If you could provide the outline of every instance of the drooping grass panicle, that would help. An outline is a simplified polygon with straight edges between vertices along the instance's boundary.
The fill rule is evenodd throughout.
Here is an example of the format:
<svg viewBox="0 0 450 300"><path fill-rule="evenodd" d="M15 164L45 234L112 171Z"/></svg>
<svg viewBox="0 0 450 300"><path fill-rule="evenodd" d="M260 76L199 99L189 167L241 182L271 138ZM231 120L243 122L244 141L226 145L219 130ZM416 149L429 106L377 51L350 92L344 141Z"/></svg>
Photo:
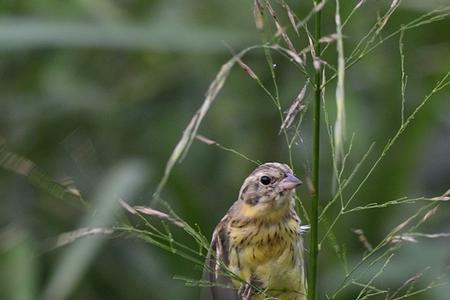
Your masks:
<svg viewBox="0 0 450 300"><path fill-rule="evenodd" d="M284 130L290 128L297 114L305 108L305 104L303 104L303 101L305 97L306 91L309 81L306 81L305 85L297 96L292 103L289 109L286 114L286 116L283 121L280 128L279 135Z"/></svg>
<svg viewBox="0 0 450 300"><path fill-rule="evenodd" d="M29 180L31 184L59 199L65 199L71 201L75 200L81 202L87 209L89 206L88 204L83 198L80 191L69 177L66 177L59 181L54 179L32 161L29 159L8 149L5 144L0 144L0 167L4 169L12 172L18 175L23 176Z"/></svg>
<svg viewBox="0 0 450 300"><path fill-rule="evenodd" d="M165 169L164 174L158 185L152 198L151 205L155 205L158 201L160 195L166 183L175 164L181 160L186 155L203 119L222 88L232 68L242 55L250 49L246 49L235 55L223 65L213 81L212 82L209 87L204 100L202 104L184 130L181 138L178 142L168 160Z"/></svg>

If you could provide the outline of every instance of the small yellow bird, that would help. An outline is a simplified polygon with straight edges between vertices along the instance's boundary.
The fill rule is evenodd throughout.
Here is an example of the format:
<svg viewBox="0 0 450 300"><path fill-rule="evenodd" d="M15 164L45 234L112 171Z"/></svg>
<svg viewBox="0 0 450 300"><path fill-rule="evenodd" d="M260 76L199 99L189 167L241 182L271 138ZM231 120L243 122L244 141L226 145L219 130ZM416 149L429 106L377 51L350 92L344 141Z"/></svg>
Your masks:
<svg viewBox="0 0 450 300"><path fill-rule="evenodd" d="M248 300L276 299L283 300L306 300L306 288L304 274L303 247L301 233L306 226L301 226L301 222L294 208L293 190L303 182L294 176L288 165L279 163L265 163L254 170L245 180L240 190L239 197L214 230L210 249L205 265L204 278L212 285L204 289L204 298L210 300L231 300L235 299Z"/></svg>

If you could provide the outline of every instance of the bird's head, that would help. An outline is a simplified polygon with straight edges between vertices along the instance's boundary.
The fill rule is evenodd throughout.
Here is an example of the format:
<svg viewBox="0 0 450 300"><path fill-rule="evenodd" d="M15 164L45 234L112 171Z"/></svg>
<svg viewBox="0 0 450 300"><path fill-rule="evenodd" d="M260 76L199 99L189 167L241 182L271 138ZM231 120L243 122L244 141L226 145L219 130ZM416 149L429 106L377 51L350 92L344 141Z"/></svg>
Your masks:
<svg viewBox="0 0 450 300"><path fill-rule="evenodd" d="M292 171L288 165L280 163L266 163L256 168L245 180L240 190L239 199L241 203L241 209L243 213L249 217L267 216L268 217L285 214L294 204L292 196L293 190L302 183L299 179L294 176Z"/></svg>

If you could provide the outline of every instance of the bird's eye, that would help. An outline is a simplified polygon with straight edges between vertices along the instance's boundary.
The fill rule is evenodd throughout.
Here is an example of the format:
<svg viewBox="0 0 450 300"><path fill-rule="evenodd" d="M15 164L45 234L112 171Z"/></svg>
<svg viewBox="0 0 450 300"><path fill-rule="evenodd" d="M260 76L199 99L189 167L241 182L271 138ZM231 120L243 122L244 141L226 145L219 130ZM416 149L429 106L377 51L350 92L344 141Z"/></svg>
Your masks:
<svg viewBox="0 0 450 300"><path fill-rule="evenodd" d="M264 185L267 185L271 182L271 178L267 176L263 176L260 178L260 182Z"/></svg>

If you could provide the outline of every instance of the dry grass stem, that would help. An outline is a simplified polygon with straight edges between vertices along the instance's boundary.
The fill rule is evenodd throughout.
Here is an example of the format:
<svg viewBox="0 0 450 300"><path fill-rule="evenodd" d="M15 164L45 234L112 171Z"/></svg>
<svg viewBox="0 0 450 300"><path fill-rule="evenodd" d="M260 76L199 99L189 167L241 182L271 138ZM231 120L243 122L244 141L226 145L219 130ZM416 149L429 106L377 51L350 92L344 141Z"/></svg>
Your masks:
<svg viewBox="0 0 450 300"><path fill-rule="evenodd" d="M324 43L329 44L338 41L338 39L342 39L344 36L340 33L335 33L328 35L324 36L319 39L319 43Z"/></svg>
<svg viewBox="0 0 450 300"><path fill-rule="evenodd" d="M266 0L266 6L269 12L273 19L277 29L277 33L274 35L277 36L281 35L283 39L287 45L290 50L295 53L297 52L292 42L288 36L285 31L285 28L280 25L276 13L273 8L270 4L269 1Z"/></svg>
<svg viewBox="0 0 450 300"><path fill-rule="evenodd" d="M306 81L306 82L302 89L293 102L290 107L285 118L284 119L280 128L279 135L284 130L290 128L297 114L305 108L305 106L303 103L304 98L306 93L306 91L309 81Z"/></svg>
<svg viewBox="0 0 450 300"><path fill-rule="evenodd" d="M237 60L237 61L240 67L253 79L259 81L259 79L255 72L246 64L240 59Z"/></svg>
<svg viewBox="0 0 450 300"><path fill-rule="evenodd" d="M210 139L202 135L197 134L196 137L196 139L208 145L219 145L219 143L217 143L217 142Z"/></svg>
<svg viewBox="0 0 450 300"><path fill-rule="evenodd" d="M2 145L0 149L0 166L19 175L25 176L29 176L34 168L35 168L35 164L31 161L12 152L6 150L6 147Z"/></svg>
<svg viewBox="0 0 450 300"><path fill-rule="evenodd" d="M264 26L263 9L262 5L259 0L254 0L253 8L253 12L256 28L259 30L257 31L263 32L264 30Z"/></svg>
<svg viewBox="0 0 450 300"><path fill-rule="evenodd" d="M224 146L219 143L208 138L202 135L197 134L195 137L198 140L208 145L213 145L218 147L223 150L230 152L239 156L244 159L257 165L260 165L261 163L252 159L240 152L234 149L227 147Z"/></svg>
<svg viewBox="0 0 450 300"><path fill-rule="evenodd" d="M438 208L438 206L435 207L427 212L422 219L422 221L425 221L435 214Z"/></svg>
<svg viewBox="0 0 450 300"><path fill-rule="evenodd" d="M81 197L81 191L76 187L75 183L71 177L70 177L67 176L60 180L59 179L59 183L69 191L69 192L78 197Z"/></svg>
<svg viewBox="0 0 450 300"><path fill-rule="evenodd" d="M247 48L234 56L224 64L210 85L206 94L206 96L202 104L184 130L181 138L178 142L168 160L165 169L164 174L158 185L152 198L151 205L155 205L159 201L160 197L159 197L166 183L175 164L176 163L182 160L187 153L203 119L212 104L216 99L218 94L221 90L232 68L235 64L250 48Z"/></svg>
<svg viewBox="0 0 450 300"><path fill-rule="evenodd" d="M300 35L298 29L296 25L296 17L295 15L289 6L288 6L284 0L282 2L282 6L284 7L286 11L290 22L292 27L296 33L299 38Z"/></svg>
<svg viewBox="0 0 450 300"><path fill-rule="evenodd" d="M400 1L401 0L393 0L391 3L390 7L391 9L398 5L399 5Z"/></svg>
<svg viewBox="0 0 450 300"><path fill-rule="evenodd" d="M345 92L344 88L345 70L345 62L341 23L340 10L339 0L336 0L336 10L335 19L337 35L337 43L336 43L338 58L337 83L335 96L336 98L336 106L337 108L335 125L334 130L334 157L337 170L340 168L344 155L344 146L346 127L345 104Z"/></svg>
<svg viewBox="0 0 450 300"><path fill-rule="evenodd" d="M370 243L365 235L363 230L361 229L354 229L353 232L357 235L358 239L369 252L373 250L373 246Z"/></svg>
<svg viewBox="0 0 450 300"><path fill-rule="evenodd" d="M432 239L439 238L443 238L450 237L450 233L437 233L433 234L417 233L413 233L415 232L407 234L410 236L417 237L423 237Z"/></svg>
<svg viewBox="0 0 450 300"><path fill-rule="evenodd" d="M426 271L430 269L430 267L426 267L422 272L417 273L413 276L405 281L394 293L390 294L388 298L386 299L392 299L401 292L404 288L408 286L408 285L411 286L419 279L423 276Z"/></svg>
<svg viewBox="0 0 450 300"><path fill-rule="evenodd" d="M426 213L422 219L422 222L424 222L429 218L435 214L439 207L439 205L437 205L431 209ZM449 201L450 199L450 189L449 189L441 196L432 198L432 200L443 201Z"/></svg>
<svg viewBox="0 0 450 300"><path fill-rule="evenodd" d="M105 228L82 228L73 231L61 234L57 237L55 244L52 248L51 250L60 247L67 245L81 238L89 236L98 235L109 235L115 232L111 229Z"/></svg>
<svg viewBox="0 0 450 300"><path fill-rule="evenodd" d="M394 244L406 241L407 242L417 243L418 241L414 237L407 235L409 234L405 234L403 235L396 235L391 237L390 240L391 243Z"/></svg>
<svg viewBox="0 0 450 300"><path fill-rule="evenodd" d="M285 50L288 55L297 63L298 63L298 64L303 66L304 64L304 59L303 59L295 52L288 49Z"/></svg>
<svg viewBox="0 0 450 300"><path fill-rule="evenodd" d="M354 9L358 9L359 8L367 1L365 0L360 0L357 4Z"/></svg>
<svg viewBox="0 0 450 300"><path fill-rule="evenodd" d="M324 0L314 5L314 13L316 13L322 10L325 5L325 3L328 1Z"/></svg>
<svg viewBox="0 0 450 300"><path fill-rule="evenodd" d="M26 177L30 182L39 188L48 192L60 200L67 195L73 196L87 206L87 204L82 197L80 191L74 186L73 181L69 180L66 178L61 181L55 180L38 167L36 164L27 158L17 154L8 150L5 145L0 145L0 167L12 172L18 175Z"/></svg>
<svg viewBox="0 0 450 300"><path fill-rule="evenodd" d="M182 224L184 223L178 221L169 215L165 213L148 207L142 206L131 206L126 202L122 200L118 200L123 208L124 208L129 212L133 214L143 213L144 215L153 216L163 220L166 220L179 227L184 228L185 228L185 224Z"/></svg>
<svg viewBox="0 0 450 300"><path fill-rule="evenodd" d="M306 51L297 53L281 46L277 44L270 46L268 47L271 49L279 51L279 52L287 54L289 57L299 65L303 67L304 67L306 59L306 52L307 54L310 48L308 47L304 49ZM309 78L308 73L304 72L307 77Z"/></svg>

